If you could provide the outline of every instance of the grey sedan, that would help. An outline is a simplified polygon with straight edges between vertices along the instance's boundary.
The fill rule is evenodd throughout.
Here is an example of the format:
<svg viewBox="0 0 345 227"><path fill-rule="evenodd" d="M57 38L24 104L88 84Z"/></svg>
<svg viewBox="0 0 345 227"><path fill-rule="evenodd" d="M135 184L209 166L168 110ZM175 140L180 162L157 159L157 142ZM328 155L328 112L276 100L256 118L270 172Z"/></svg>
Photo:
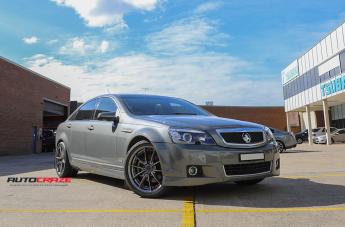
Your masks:
<svg viewBox="0 0 345 227"><path fill-rule="evenodd" d="M197 106L182 99L161 96L141 95L123 95L103 95L90 100L77 109L66 121L59 125L56 136L56 144L55 167L59 177L69 177L74 176L81 170L125 180L130 188L139 195L145 197L157 197L163 195L170 186L190 186L232 181L236 183L248 185L257 183L267 177L280 175L280 161L275 140L269 128L258 124L216 117Z"/></svg>
<svg viewBox="0 0 345 227"><path fill-rule="evenodd" d="M295 136L294 137L293 133L279 130L274 128L270 128L276 140L278 149L279 152L283 152L287 149L293 148L297 146L297 142Z"/></svg>

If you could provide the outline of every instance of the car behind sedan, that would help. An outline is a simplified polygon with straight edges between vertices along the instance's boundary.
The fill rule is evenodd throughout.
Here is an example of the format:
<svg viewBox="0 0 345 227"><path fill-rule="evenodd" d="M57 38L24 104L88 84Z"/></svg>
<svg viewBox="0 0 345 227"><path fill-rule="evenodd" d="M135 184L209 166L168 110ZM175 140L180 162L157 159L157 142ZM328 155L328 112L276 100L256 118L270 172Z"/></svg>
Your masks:
<svg viewBox="0 0 345 227"><path fill-rule="evenodd" d="M296 147L297 143L295 137L292 132L288 132L280 130L274 128L270 128L276 140L277 144L277 148L279 152L283 152L287 150L285 149L290 149Z"/></svg>
<svg viewBox="0 0 345 227"><path fill-rule="evenodd" d="M332 143L339 142L345 142L345 129L337 129L331 133L331 141ZM326 144L327 142L327 140L326 135L321 135L314 138L313 141L316 144Z"/></svg>
<svg viewBox="0 0 345 227"><path fill-rule="evenodd" d="M280 175L280 161L274 137L270 129L259 124L217 117L212 115L201 108L187 101L181 99L161 96L143 95L104 95L92 99L82 105L64 122L57 128L56 141L55 168L59 177L69 177L74 176L81 170L125 180L130 189L139 195L145 197L157 197L163 195L170 186L189 186L225 182L233 182L246 185L255 184L267 177Z"/></svg>
<svg viewBox="0 0 345 227"><path fill-rule="evenodd" d="M295 138L298 144L302 144L304 141L308 141L308 129L304 129L304 130L295 134Z"/></svg>

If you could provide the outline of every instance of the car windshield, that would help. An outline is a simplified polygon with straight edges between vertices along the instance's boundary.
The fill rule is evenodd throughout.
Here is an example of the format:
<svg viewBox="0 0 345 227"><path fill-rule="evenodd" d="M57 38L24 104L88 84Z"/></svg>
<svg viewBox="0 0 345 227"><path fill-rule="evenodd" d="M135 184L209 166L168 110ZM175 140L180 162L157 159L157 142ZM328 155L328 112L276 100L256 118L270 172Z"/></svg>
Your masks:
<svg viewBox="0 0 345 227"><path fill-rule="evenodd" d="M330 128L330 131L331 133L337 131L339 129L335 128Z"/></svg>
<svg viewBox="0 0 345 227"><path fill-rule="evenodd" d="M205 116L210 115L201 108L193 104L181 99L167 97L153 96L146 96L122 96L121 98L127 107L130 112L135 115L201 115Z"/></svg>
<svg viewBox="0 0 345 227"><path fill-rule="evenodd" d="M312 129L312 132L317 132L321 129L317 128L316 129Z"/></svg>

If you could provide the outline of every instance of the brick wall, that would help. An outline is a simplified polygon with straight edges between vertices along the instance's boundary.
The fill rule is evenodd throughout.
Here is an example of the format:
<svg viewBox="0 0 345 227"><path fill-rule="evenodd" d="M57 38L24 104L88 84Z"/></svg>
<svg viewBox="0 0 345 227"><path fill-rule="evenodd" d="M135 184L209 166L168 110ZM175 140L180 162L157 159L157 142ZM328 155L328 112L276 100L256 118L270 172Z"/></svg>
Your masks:
<svg viewBox="0 0 345 227"><path fill-rule="evenodd" d="M276 128L282 130L286 130L286 115L283 107L249 107L227 106L200 106L205 109L209 112L217 116L253 122L262 124L271 127Z"/></svg>
<svg viewBox="0 0 345 227"><path fill-rule="evenodd" d="M14 64L4 59L0 58L0 142L0 155L9 154L15 154L32 153L32 127L35 126L42 129L43 119L43 97L68 105L70 97L70 89L36 74L24 68ZM38 140L37 146L39 151L40 145Z"/></svg>

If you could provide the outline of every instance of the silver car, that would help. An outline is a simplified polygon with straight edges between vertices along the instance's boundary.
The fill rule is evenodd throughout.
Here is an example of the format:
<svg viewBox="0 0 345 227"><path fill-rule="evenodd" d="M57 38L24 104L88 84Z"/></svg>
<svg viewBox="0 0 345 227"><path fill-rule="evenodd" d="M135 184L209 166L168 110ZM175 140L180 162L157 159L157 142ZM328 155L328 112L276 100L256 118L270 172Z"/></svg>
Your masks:
<svg viewBox="0 0 345 227"><path fill-rule="evenodd" d="M177 98L159 96L122 94L120 95L103 95L90 100L77 109L66 121L59 125L56 136L56 144L55 167L59 177L69 177L74 176L81 170L125 180L132 191L143 197L157 197L163 195L170 186L190 186L232 181L236 183L248 185L257 183L267 177L280 175L280 161L275 140L269 128L258 124L216 117L190 102Z"/></svg>
<svg viewBox="0 0 345 227"><path fill-rule="evenodd" d="M285 149L290 149L295 147L297 146L297 142L295 137L293 133L291 132L282 131L274 128L270 128L270 129L274 136L277 143L277 148L279 152L283 152L287 150Z"/></svg>
<svg viewBox="0 0 345 227"><path fill-rule="evenodd" d="M345 142L345 129L337 129L332 132L331 133L331 141L332 143L339 142ZM313 142L317 144L325 144L327 143L327 139L325 134L323 135L321 135L314 137Z"/></svg>

